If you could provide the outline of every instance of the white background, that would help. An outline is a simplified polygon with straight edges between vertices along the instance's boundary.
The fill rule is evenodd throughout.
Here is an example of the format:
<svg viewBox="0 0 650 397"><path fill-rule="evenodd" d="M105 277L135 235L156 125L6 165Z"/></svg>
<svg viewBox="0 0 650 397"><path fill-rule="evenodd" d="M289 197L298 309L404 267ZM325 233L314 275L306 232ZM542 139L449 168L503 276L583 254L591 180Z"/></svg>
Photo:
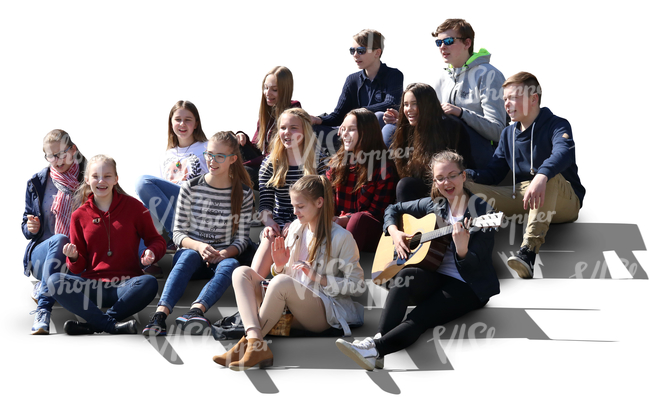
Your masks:
<svg viewBox="0 0 650 397"><path fill-rule="evenodd" d="M138 175L157 172L159 160L166 147L167 119L170 108L180 98L196 103L207 136L221 130L254 132L264 76L274 65L285 65L294 73L294 97L312 115L333 111L346 75L357 71L348 52L354 34L364 28L379 29L386 37L383 62L404 72L405 82L431 82L444 66L430 33L446 18L465 18L476 31L475 50L484 47L493 54L491 61L507 77L522 70L536 74L544 90L542 105L570 121L573 129L580 177L587 191L579 222L638 223L646 242L650 241L648 217L638 184L645 185L648 146L646 68L647 13L637 2L627 1L583 3L564 1L464 1L452 2L372 2L336 1L331 3L162 1L122 2L31 2L3 1L0 28L0 103L5 156L2 239L6 270L0 282L0 291L6 312L0 328L5 363L22 356L10 377L40 395L49 388L59 393L59 386L36 385L45 363L66 363L83 348L102 350L102 358L88 362L96 380L83 382L86 387L111 378L111 366L119 360L109 354L113 344L109 338L97 338L95 344L56 346L61 337L25 338L31 321L30 283L21 273L25 241L18 229L23 210L25 181L46 164L42 157L42 137L56 127L67 131L87 158L101 152L116 158L121 185L132 194ZM149 357L119 357L134 366L133 379L110 380L111 387L126 386L133 390L151 389L153 378L166 376L166 370L181 370L175 378L189 380L192 371L163 366L147 372ZM412 373L402 384L404 394L433 375ZM66 373L65 367L56 367L71 388L87 371ZM309 376L289 376L290 383L310 385L321 376L315 372ZM629 358L625 350L614 350L617 360ZM340 372L341 379L350 380L359 376ZM456 382L477 374L473 372L452 379ZM201 378L207 387L220 380ZM153 387L153 393L164 394L165 389ZM281 391L295 390L282 383Z"/></svg>

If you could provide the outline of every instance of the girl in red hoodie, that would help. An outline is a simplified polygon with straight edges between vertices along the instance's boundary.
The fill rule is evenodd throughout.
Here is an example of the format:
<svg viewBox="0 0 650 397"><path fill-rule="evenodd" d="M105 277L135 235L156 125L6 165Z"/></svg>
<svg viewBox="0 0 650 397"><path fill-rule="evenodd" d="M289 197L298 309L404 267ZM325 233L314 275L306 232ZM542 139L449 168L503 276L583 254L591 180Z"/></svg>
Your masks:
<svg viewBox="0 0 650 397"><path fill-rule="evenodd" d="M136 199L126 194L119 185L115 160L102 154L89 159L83 183L76 195L77 203L82 205L72 213L70 229L70 243L64 246L63 252L67 257L67 265L71 274L54 274L48 280L48 287L57 301L65 308L88 322L68 320L63 327L69 335L91 334L95 332L122 333L137 333L134 320L122 323L118 322L143 309L152 301L158 290L157 280L152 275L143 275L141 267L149 265L164 255L166 248L165 241L158 233L146 208ZM138 256L138 248L141 238L147 247L142 256ZM105 314L100 307L108 307Z"/></svg>

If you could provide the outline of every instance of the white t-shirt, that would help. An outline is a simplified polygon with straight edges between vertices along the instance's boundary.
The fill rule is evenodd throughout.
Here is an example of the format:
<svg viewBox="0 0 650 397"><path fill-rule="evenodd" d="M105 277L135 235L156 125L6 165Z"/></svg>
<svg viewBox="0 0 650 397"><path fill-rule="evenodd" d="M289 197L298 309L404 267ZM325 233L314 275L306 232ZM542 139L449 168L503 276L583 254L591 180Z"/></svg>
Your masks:
<svg viewBox="0 0 650 397"><path fill-rule="evenodd" d="M308 226L306 225L303 230L303 234L300 238L299 247L296 257L297 260L304 261L306 262L309 256L309 246L314 236L314 234L310 231ZM297 274L296 278L299 282L306 286L313 282L310 278L301 271Z"/></svg>
<svg viewBox="0 0 650 397"><path fill-rule="evenodd" d="M175 147L166 151L160 169L160 177L165 180L177 184L208 172L208 168L202 152L207 151L207 141L205 142L195 142L191 145L183 148L179 147Z"/></svg>
<svg viewBox="0 0 650 397"><path fill-rule="evenodd" d="M446 275L457 279L461 281L466 282L459 273L455 263L454 256L455 253L450 242L450 244L446 251L441 264L437 270L438 273ZM446 221L452 225L464 219L464 214L459 217L454 217L451 215L451 211L449 211Z"/></svg>

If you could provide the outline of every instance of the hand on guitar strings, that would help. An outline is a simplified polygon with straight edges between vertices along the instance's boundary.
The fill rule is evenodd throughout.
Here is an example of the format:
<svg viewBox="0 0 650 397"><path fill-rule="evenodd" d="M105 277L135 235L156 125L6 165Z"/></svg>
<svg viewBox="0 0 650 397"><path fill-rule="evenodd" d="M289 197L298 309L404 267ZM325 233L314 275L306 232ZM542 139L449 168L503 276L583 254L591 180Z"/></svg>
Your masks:
<svg viewBox="0 0 650 397"><path fill-rule="evenodd" d="M409 255L410 251L407 241L411 239L414 235L409 235L403 232L398 229L393 224L388 229L389 233L392 237L394 246L398 256L401 259L407 259Z"/></svg>

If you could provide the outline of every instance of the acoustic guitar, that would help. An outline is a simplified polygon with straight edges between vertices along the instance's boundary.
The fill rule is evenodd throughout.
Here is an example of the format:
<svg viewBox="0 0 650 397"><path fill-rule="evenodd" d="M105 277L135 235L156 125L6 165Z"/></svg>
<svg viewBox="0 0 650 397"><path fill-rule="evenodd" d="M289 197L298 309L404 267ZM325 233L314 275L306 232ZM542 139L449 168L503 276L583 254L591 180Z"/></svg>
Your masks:
<svg viewBox="0 0 650 397"><path fill-rule="evenodd" d="M406 259L398 258L397 252L394 247L392 237L388 235L383 235L380 240L375 255L372 270L372 279L375 284L380 285L390 280L405 266L411 265L435 271L439 267L450 242L453 225L437 228L436 215L432 213L419 219L407 214L402 215L402 230L409 235L414 235L407 242L410 252ZM484 215L470 220L470 234L481 230L485 231L489 229L497 230L501 225L503 217L503 212Z"/></svg>

